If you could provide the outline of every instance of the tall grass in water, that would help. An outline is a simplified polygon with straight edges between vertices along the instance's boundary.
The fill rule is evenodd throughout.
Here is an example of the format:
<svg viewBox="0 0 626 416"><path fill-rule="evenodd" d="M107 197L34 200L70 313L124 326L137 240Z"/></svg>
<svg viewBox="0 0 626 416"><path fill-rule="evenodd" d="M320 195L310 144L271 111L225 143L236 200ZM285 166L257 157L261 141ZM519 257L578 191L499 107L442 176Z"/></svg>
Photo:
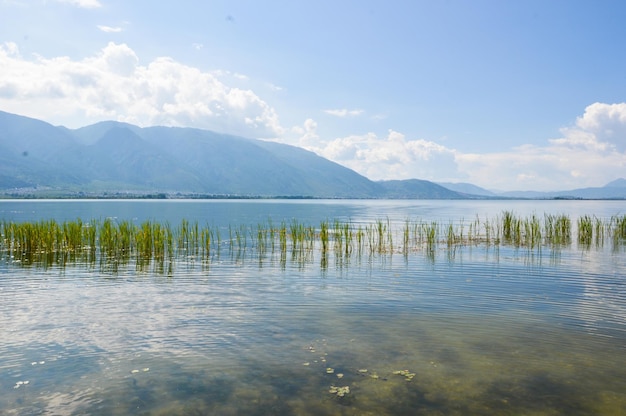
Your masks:
<svg viewBox="0 0 626 416"><path fill-rule="evenodd" d="M329 225L328 221L322 221L320 224L319 238L320 238L322 252L324 253L328 252L329 244Z"/></svg>
<svg viewBox="0 0 626 416"><path fill-rule="evenodd" d="M585 247L589 247L593 239L593 229L594 231L593 223L593 219L588 215L584 215L578 219L578 245Z"/></svg>
<svg viewBox="0 0 626 416"><path fill-rule="evenodd" d="M379 253L382 253L384 251L385 247L385 238L387 229L386 224L381 219L377 220L375 226L377 238L377 250L375 250Z"/></svg>
<svg viewBox="0 0 626 416"><path fill-rule="evenodd" d="M429 259L434 260L438 245L454 257L455 250L464 245L481 245L497 247L504 245L538 250L548 244L553 250L571 243L574 233L571 219L565 215L552 215L519 217L509 211L504 211L501 216L490 219L477 218L469 223L451 221L444 225L433 221L411 221L407 219L395 229L389 219L356 226L346 221L322 221L318 228L293 220L288 225L284 221L277 227L269 221L254 228L241 225L229 228L229 245L231 252L239 258L246 253L249 246L261 260L266 256L273 256L276 246L280 252L281 265L285 265L287 249L291 249L292 259L302 265L311 259L316 248L322 253L321 266L327 267L329 257L333 256L341 265L354 254L389 255L397 251L407 255L413 252L423 252ZM119 267L134 261L138 270L146 270L149 266L164 274L167 261L171 272L175 259L187 258L188 262L200 257L206 265L214 256L218 256L221 244L219 227L201 227L184 219L177 227L152 221L146 221L140 224L108 218L84 222L80 219L58 223L52 220L20 223L0 221L0 254L16 264L63 265L67 262L99 262L104 270L117 271ZM610 238L615 248L622 247L626 240L626 216L615 216L606 221L585 214L577 219L576 237L579 247L587 249L593 244L599 246ZM401 242L396 248L393 241Z"/></svg>
<svg viewBox="0 0 626 416"><path fill-rule="evenodd" d="M544 232L546 241L553 245L569 245L571 242L571 220L566 214L558 215L544 214Z"/></svg>
<svg viewBox="0 0 626 416"><path fill-rule="evenodd" d="M402 238L403 244L402 249L402 253L406 256L408 255L410 247L409 248L410 242L410 233L411 227L410 220L406 218L402 231Z"/></svg>
<svg viewBox="0 0 626 416"><path fill-rule="evenodd" d="M616 215L612 217L606 227L611 238L613 242L613 246L616 250L618 248L626 242L626 214L621 216Z"/></svg>

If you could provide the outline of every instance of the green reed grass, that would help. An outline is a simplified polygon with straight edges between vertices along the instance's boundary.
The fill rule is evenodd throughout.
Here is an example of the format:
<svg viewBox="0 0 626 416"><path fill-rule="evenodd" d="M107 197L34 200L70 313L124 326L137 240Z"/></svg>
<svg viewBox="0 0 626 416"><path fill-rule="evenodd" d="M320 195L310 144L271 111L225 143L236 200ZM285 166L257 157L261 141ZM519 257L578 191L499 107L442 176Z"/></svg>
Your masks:
<svg viewBox="0 0 626 416"><path fill-rule="evenodd" d="M320 238L322 252L324 253L328 252L329 244L329 225L328 221L322 221L320 224L319 238Z"/></svg>
<svg viewBox="0 0 626 416"><path fill-rule="evenodd" d="M260 257L273 256L277 246L282 266L286 261L286 254L289 246L292 259L301 265L310 260L316 248L322 253L323 258L320 264L327 267L330 254L342 268L353 254L379 256L400 252L406 255L415 252L423 252L433 261L439 248L447 251L449 258L454 258L457 248L464 245L483 245L497 248L503 245L540 251L546 244L553 249L570 244L575 234L580 248L588 249L594 244L599 247L610 238L616 249L622 247L626 239L626 216L615 216L606 221L590 215L580 216L574 223L566 214L519 217L509 210L494 218L476 219L466 224L463 220L444 224L433 221L406 220L396 229L389 219L356 226L350 222L337 220L321 222L318 228L294 219L288 224L284 221L277 227L270 221L257 224L256 228L241 225L228 227L230 251L239 257L250 248ZM139 224L107 218L85 222L80 219L58 223L52 220L18 223L4 220L0 222L0 255L22 265L39 264L46 266L78 261L91 263L99 259L102 266L108 270L114 271L133 260L141 271L151 267L160 272L171 272L175 258L200 259L207 263L213 256L219 256L221 241L219 228L199 225L183 219L177 227L153 221L146 221ZM394 241L402 242L397 248Z"/></svg>
<svg viewBox="0 0 626 416"><path fill-rule="evenodd" d="M578 244L585 247L589 247L593 239L593 221L592 217L588 215L584 215L578 219Z"/></svg>

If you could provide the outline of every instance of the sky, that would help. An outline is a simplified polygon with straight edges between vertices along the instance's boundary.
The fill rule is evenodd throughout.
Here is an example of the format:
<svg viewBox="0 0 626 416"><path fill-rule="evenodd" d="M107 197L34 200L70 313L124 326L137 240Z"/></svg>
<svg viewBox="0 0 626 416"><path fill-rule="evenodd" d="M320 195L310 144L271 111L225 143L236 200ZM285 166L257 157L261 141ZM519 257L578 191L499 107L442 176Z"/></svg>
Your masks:
<svg viewBox="0 0 626 416"><path fill-rule="evenodd" d="M352 169L373 180L418 178L438 182L467 182L493 190L562 190L599 186L626 175L626 24L626 3L622 0L383 0L209 0L205 1L85 0L0 0L0 109L76 129L103 120L119 120L142 126L158 125L191 127L297 145Z"/></svg>

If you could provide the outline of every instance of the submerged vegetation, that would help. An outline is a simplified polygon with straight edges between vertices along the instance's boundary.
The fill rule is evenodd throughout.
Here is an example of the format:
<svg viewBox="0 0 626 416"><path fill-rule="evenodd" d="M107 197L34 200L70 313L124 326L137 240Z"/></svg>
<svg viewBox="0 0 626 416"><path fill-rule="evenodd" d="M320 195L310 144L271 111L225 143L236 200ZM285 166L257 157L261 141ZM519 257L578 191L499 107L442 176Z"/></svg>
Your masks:
<svg viewBox="0 0 626 416"><path fill-rule="evenodd" d="M60 223L53 220L19 223L0 220L0 260L23 266L64 266L70 263L82 263L92 266L98 265L105 271L117 272L119 267L135 264L137 270L144 271L150 268L157 272L171 274L176 260L184 259L208 265L211 260L226 252L240 259L244 254L256 256L262 261L277 254L281 264L285 264L288 253L301 264L312 261L314 252L320 253L322 269L327 267L329 255L339 262L354 256L407 255L420 252L434 260L437 251L447 251L449 256L462 246L508 247L521 248L534 252L546 247L554 249L575 245L583 251L610 243L616 250L626 242L626 215L617 215L607 219L584 215L573 221L566 215L552 215L520 217L509 211L504 211L499 217L446 223L405 220L401 225L394 225L387 219L368 224L325 220L317 226L302 223L295 219L275 225L271 220L254 226L220 227L192 223L184 219L176 228L168 223L148 221L139 224L111 219L83 221L79 219Z"/></svg>

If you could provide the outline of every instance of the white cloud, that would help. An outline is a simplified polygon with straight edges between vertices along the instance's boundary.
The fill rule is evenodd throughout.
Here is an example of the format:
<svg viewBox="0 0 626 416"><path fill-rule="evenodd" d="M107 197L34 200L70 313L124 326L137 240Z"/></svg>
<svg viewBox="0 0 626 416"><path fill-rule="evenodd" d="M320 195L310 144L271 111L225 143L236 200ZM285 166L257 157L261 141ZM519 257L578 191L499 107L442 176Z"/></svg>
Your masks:
<svg viewBox="0 0 626 416"><path fill-rule="evenodd" d="M565 190L584 187L602 186L612 180L626 175L626 103L612 104L595 103L587 107L583 115L578 117L574 126L561 129L562 138L548 140L546 146L536 146L526 145L517 147L508 152L481 154L469 154L457 155L458 167L469 176L471 182L488 185L493 188L523 190Z"/></svg>
<svg viewBox="0 0 626 416"><path fill-rule="evenodd" d="M106 33L119 33L123 31L124 30L120 27L114 27L103 25L97 25L97 28L102 31Z"/></svg>
<svg viewBox="0 0 626 416"><path fill-rule="evenodd" d="M595 103L588 106L582 116L577 118L575 127L561 130L566 138L555 141L556 143L574 145L582 145L593 148L597 150L604 150L615 149L622 152L626 150L626 103L609 104L601 103Z"/></svg>
<svg viewBox="0 0 626 416"><path fill-rule="evenodd" d="M18 45L16 43L12 42L5 42L4 44L0 45L0 53L4 52L3 53L10 57L19 58L20 58L20 54Z"/></svg>
<svg viewBox="0 0 626 416"><path fill-rule="evenodd" d="M17 45L9 42L0 45L0 109L74 127L102 120L121 120L144 126L153 125L189 126L252 137L272 138L283 141L296 137L299 145L346 166L374 180L419 178L437 181L465 181L489 188L509 190L562 190L590 186L600 186L626 174L626 103L595 103L588 106L572 125L561 130L561 137L545 141L545 145L521 145L499 153L462 153L436 142L422 138L411 138L393 129L382 135L374 132L342 137L326 137L318 131L318 123L311 118L287 132L281 127L276 111L253 91L240 86L249 82L247 77L236 72L220 71L206 72L163 56L143 65L139 56L128 45L111 43L92 56L79 60L62 57L22 56ZM346 117L360 115L362 110L326 110L334 116Z"/></svg>
<svg viewBox="0 0 626 416"><path fill-rule="evenodd" d="M357 116L363 113L363 110L357 109L352 110L346 109L327 109L329 110L324 110L325 113L335 116L340 117Z"/></svg>
<svg viewBox="0 0 626 416"><path fill-rule="evenodd" d="M110 43L96 55L82 60L72 60L67 57L46 58L38 56L31 60L23 59L14 43L0 46L0 104L4 110L39 118L56 123L76 127L92 122L108 119L131 122L140 125L192 126L252 137L275 137L283 133L275 110L250 90L231 87L219 80L214 74L190 67L166 57L158 58L144 66L139 63L139 58L129 45Z"/></svg>
<svg viewBox="0 0 626 416"><path fill-rule="evenodd" d="M356 171L373 180L392 179L404 179L415 178L437 180L459 175L454 163L455 151L433 142L420 139L416 140L407 140L403 134L390 129L387 136L382 138L373 133L368 133L364 135L353 135L324 142L312 143L316 137L314 126L309 123L309 127L300 142L302 146L338 163L342 164Z"/></svg>
<svg viewBox="0 0 626 416"><path fill-rule="evenodd" d="M302 147L310 149L314 149L316 145L321 141L317 133L317 123L312 119L306 119L302 127L297 126L292 129L296 134L300 135L300 137L298 145Z"/></svg>
<svg viewBox="0 0 626 416"><path fill-rule="evenodd" d="M504 152L490 153L463 153L432 141L421 139L409 139L399 132L392 130L384 137L371 133L355 135L328 140L321 139L317 132L317 123L308 119L304 126L292 130L301 137L299 145L346 166L374 180L415 178L437 181L469 182L492 189L513 190L566 190L584 187L601 186L616 178L626 176L626 103L614 104L595 103L587 107L583 115L577 118L574 126L562 129L562 138L547 140L545 145L521 145Z"/></svg>
<svg viewBox="0 0 626 416"><path fill-rule="evenodd" d="M97 8L102 7L101 3L97 0L57 0L58 2L63 3L69 4L82 8Z"/></svg>

